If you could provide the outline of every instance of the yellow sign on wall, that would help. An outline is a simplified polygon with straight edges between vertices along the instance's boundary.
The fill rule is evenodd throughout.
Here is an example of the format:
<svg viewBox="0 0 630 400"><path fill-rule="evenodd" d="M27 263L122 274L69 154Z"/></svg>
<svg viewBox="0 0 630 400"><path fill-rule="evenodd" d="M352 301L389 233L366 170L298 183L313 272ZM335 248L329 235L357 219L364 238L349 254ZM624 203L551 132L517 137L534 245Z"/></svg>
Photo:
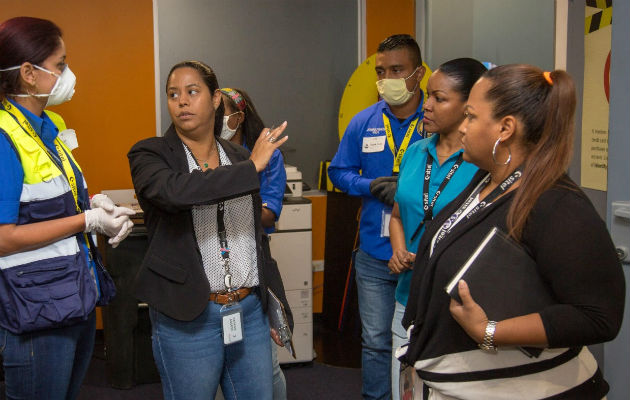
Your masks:
<svg viewBox="0 0 630 400"><path fill-rule="evenodd" d="M609 115L609 79L611 40L612 2L608 0L588 0L586 6L584 84L581 153L581 185L588 188L607 191L608 143Z"/></svg>

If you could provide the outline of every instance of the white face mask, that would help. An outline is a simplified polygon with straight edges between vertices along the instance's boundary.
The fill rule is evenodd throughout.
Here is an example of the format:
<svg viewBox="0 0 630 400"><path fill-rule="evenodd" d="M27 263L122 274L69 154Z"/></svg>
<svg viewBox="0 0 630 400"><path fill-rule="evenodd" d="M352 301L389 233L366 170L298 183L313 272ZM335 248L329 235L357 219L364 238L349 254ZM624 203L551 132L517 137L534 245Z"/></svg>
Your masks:
<svg viewBox="0 0 630 400"><path fill-rule="evenodd" d="M18 97L48 97L46 107L61 104L70 100L75 92L74 88L76 83L76 77L69 67L70 66L66 66L61 75L48 70L42 67L33 64L34 67L57 77L57 80L50 93L51 94L11 94L11 96ZM0 70L0 72L14 70L21 68L21 65Z"/></svg>
<svg viewBox="0 0 630 400"><path fill-rule="evenodd" d="M233 115L237 114L238 112L228 115L223 117L223 125L222 130L220 136L222 139L229 140L234 137L235 134L238 129L238 124L237 127L233 129L229 128L228 123L229 118Z"/></svg>
<svg viewBox="0 0 630 400"><path fill-rule="evenodd" d="M415 74L419 67L417 67L411 75L406 78L386 79L382 79L376 82L377 89L380 96L390 105L401 105L406 103L412 97L414 92L407 91L406 80L410 78Z"/></svg>

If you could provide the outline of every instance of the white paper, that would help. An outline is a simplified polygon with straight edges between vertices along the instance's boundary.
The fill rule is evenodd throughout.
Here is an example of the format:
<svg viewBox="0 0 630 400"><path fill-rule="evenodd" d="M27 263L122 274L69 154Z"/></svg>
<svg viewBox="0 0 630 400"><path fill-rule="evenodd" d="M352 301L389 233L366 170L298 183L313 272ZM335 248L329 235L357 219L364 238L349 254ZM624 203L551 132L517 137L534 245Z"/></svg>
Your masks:
<svg viewBox="0 0 630 400"><path fill-rule="evenodd" d="M380 152L384 150L386 140L386 136L378 136L376 137L364 137L362 145L362 152L367 153Z"/></svg>
<svg viewBox="0 0 630 400"><path fill-rule="evenodd" d="M66 145L71 151L77 148L78 148L78 142L75 130L73 129L67 129L58 133L60 138Z"/></svg>

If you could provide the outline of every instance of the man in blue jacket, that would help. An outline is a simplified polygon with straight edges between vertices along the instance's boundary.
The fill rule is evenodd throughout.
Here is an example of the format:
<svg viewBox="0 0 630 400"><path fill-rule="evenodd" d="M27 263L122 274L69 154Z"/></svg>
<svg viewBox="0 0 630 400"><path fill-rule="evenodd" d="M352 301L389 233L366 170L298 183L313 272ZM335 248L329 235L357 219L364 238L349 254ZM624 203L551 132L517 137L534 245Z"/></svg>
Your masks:
<svg viewBox="0 0 630 400"><path fill-rule="evenodd" d="M329 167L328 174L334 185L350 195L361 196L362 204L360 227L360 244L355 260L359 307L362 324L362 394L365 399L391 399L391 324L394 310L397 276L390 273L387 264L392 254L389 238L389 220L396 190L396 178L402 157L409 145L422 138L422 107L424 95L419 86L425 72L418 43L410 35L392 35L379 44L376 57L377 88L382 100L360 112L351 120L340 143L338 150Z"/></svg>

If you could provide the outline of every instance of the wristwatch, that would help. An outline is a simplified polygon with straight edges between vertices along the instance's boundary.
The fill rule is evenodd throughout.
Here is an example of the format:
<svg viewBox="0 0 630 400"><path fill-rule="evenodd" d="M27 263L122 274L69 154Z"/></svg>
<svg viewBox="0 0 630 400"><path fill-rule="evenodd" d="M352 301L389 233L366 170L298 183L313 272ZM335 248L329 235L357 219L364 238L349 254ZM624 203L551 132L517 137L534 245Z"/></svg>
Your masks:
<svg viewBox="0 0 630 400"><path fill-rule="evenodd" d="M488 321L482 343L478 344L479 348L485 351L493 352L497 352L497 347L494 342L494 336L497 323L496 321Z"/></svg>

